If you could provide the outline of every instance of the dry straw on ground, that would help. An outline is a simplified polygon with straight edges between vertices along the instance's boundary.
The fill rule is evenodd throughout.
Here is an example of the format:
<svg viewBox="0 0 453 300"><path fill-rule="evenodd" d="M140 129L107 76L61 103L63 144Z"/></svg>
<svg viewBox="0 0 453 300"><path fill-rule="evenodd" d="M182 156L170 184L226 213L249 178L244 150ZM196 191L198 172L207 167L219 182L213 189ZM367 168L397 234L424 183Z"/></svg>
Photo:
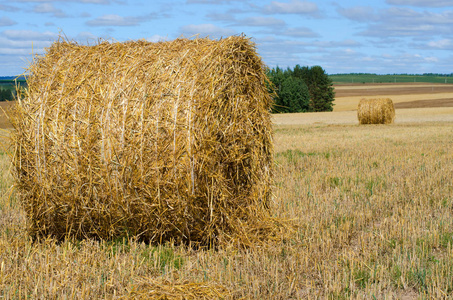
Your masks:
<svg viewBox="0 0 453 300"><path fill-rule="evenodd" d="M247 244L261 234L266 236L273 226L266 207L270 198L270 192L273 145L270 112L271 100L266 88L263 64L251 40L240 35L216 41L206 38L184 39L155 43L136 41L117 43L102 42L91 47L62 40L53 43L44 56L35 58L29 69L28 92L21 96L11 118L16 131L13 135L15 178L20 197L27 214L29 231L33 236L50 235L60 239L69 236L77 237L111 238L127 235L153 242L171 241L206 245L224 240Z"/></svg>
<svg viewBox="0 0 453 300"><path fill-rule="evenodd" d="M389 124L393 123L395 115L395 111L392 99L386 98L377 98L375 99L361 99L358 105L358 111L357 109L358 119L360 124Z"/></svg>
<svg viewBox="0 0 453 300"><path fill-rule="evenodd" d="M189 300L216 299L221 299L232 298L231 295L225 287L211 283L196 283L188 282L180 284L150 277L137 280L137 285L126 298L140 299L173 300L185 299Z"/></svg>

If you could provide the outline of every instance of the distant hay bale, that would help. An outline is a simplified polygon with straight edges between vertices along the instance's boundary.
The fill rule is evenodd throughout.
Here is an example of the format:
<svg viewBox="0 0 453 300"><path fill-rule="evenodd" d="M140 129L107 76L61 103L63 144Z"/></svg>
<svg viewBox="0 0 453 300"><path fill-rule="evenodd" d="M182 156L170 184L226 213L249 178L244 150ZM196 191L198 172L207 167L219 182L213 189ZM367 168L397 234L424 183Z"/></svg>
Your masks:
<svg viewBox="0 0 453 300"><path fill-rule="evenodd" d="M393 123L395 115L395 111L393 101L388 98L378 98L376 99L361 99L358 105L358 111L357 109L359 124L389 124Z"/></svg>
<svg viewBox="0 0 453 300"><path fill-rule="evenodd" d="M207 38L185 39L154 43L141 40L118 43L103 42L89 47L59 39L42 56L35 58L29 69L28 90L19 100L11 119L15 129L12 139L15 150L13 161L16 185L27 216L29 233L33 236L50 235L60 239L70 236L78 238L92 237L106 239L127 235L154 243L168 241L205 245L227 240L251 241L257 232L265 233L270 217L267 208L270 198L273 147L270 111L272 101L266 89L264 67L251 40L240 35L215 41Z"/></svg>

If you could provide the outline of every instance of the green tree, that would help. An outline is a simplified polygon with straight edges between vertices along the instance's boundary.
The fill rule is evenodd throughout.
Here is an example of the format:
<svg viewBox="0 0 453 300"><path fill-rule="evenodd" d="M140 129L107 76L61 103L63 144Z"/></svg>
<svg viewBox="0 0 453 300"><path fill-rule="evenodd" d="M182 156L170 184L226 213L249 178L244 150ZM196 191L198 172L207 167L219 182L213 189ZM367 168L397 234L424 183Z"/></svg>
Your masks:
<svg viewBox="0 0 453 300"><path fill-rule="evenodd" d="M310 98L308 89L305 83L302 79L292 76L287 76L282 83L282 89L280 95L281 100L283 105L282 112L305 112L309 111L310 107Z"/></svg>
<svg viewBox="0 0 453 300"><path fill-rule="evenodd" d="M296 65L293 70L293 76L300 78L306 82L306 84L309 77L310 72L310 68L307 66L301 67L300 65Z"/></svg>
<svg viewBox="0 0 453 300"><path fill-rule="evenodd" d="M277 94L281 91L281 87L282 83L285 78L285 73L282 69L277 66L275 69L269 69L267 72L268 79L269 79L273 86L271 87L270 88L271 91L277 93Z"/></svg>
<svg viewBox="0 0 453 300"><path fill-rule="evenodd" d="M312 67L296 65L292 71L290 68L284 70L278 67L268 70L268 77L272 86L269 87L274 96L274 102L273 112L307 112L332 111L335 94L332 81L320 66L314 66Z"/></svg>
<svg viewBox="0 0 453 300"><path fill-rule="evenodd" d="M0 101L9 101L13 100L14 97L11 91L12 90L6 89L0 89Z"/></svg>
<svg viewBox="0 0 453 300"><path fill-rule="evenodd" d="M299 112L305 112L309 110L309 94L307 86L301 78L294 77L291 69L284 70L278 67L268 70L268 77L273 86L269 87L274 96L274 100L273 113Z"/></svg>
<svg viewBox="0 0 453 300"><path fill-rule="evenodd" d="M306 67L302 67L296 66L298 76L301 76L307 85L310 95L310 105L311 111L317 112L324 111L333 111L333 105L335 95L332 81L325 72L320 66L314 66L310 68Z"/></svg>
<svg viewBox="0 0 453 300"><path fill-rule="evenodd" d="M269 69L267 73L268 78L270 82L270 86L268 87L271 94L273 95L274 103L272 110L272 112L276 113L278 112L282 112L281 109L284 105L281 98L282 84L286 76L284 71L280 68L278 66L274 69Z"/></svg>

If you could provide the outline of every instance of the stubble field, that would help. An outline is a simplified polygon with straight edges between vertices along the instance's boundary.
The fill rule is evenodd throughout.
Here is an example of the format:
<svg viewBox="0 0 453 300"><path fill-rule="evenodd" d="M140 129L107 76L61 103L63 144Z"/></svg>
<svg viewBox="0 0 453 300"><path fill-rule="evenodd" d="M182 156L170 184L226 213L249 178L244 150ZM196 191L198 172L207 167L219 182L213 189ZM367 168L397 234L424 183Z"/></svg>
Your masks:
<svg viewBox="0 0 453 300"><path fill-rule="evenodd" d="M453 91L434 94L417 93L415 89L401 94L382 85L379 91L364 92L363 96L386 95L400 103L423 100L434 100L428 108L397 108L395 124L359 126L353 104L361 95L344 94L348 89L337 89L336 108L332 113L274 115L275 169L275 185L272 209L275 216L286 220L295 226L281 242L268 242L246 249L230 245L217 250L196 250L170 245L152 246L130 240L106 241L66 241L59 243L50 239L33 242L26 233L24 213L13 193L8 155L2 151L0 162L0 297L8 299L89 299L110 298L203 299L445 299L453 295L453 156L453 107L436 107L436 99L453 98ZM362 84L348 90L360 90Z"/></svg>

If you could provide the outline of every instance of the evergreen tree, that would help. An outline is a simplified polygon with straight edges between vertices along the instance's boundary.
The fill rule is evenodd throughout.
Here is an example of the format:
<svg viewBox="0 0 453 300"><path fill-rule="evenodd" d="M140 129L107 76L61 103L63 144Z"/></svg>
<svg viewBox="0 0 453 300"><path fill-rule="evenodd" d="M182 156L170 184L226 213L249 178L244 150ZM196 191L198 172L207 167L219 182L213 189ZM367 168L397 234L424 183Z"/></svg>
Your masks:
<svg viewBox="0 0 453 300"><path fill-rule="evenodd" d="M273 91L277 93L277 94L281 92L281 86L283 81L285 77L284 71L280 68L278 66L274 69L272 69L268 70L267 74L268 78L272 84L271 91Z"/></svg>
<svg viewBox="0 0 453 300"><path fill-rule="evenodd" d="M305 112L309 111L310 98L308 89L306 85L302 79L292 76L287 76L282 83L282 88L281 92L280 97L283 103L282 112Z"/></svg>
<svg viewBox="0 0 453 300"><path fill-rule="evenodd" d="M283 70L277 66L275 69L272 69L268 70L267 75L269 80L271 84L272 85L268 87L271 94L273 95L274 103L272 110L273 113L282 112L281 109L284 105L281 98L282 84L285 78L285 74Z"/></svg>
<svg viewBox="0 0 453 300"><path fill-rule="evenodd" d="M0 89L0 101L9 101L13 100L14 97L11 91L12 90L6 89Z"/></svg>
<svg viewBox="0 0 453 300"><path fill-rule="evenodd" d="M296 65L292 71L290 68L284 70L278 67L274 69L268 70L268 77L273 86L269 90L274 93L274 102L273 112L304 112L333 111L334 91L332 81L320 66L316 66L312 67Z"/></svg>
<svg viewBox="0 0 453 300"><path fill-rule="evenodd" d="M293 76L300 78L306 82L306 84L309 77L310 69L308 66L301 67L300 65L296 65L294 68L293 72Z"/></svg>
<svg viewBox="0 0 453 300"><path fill-rule="evenodd" d="M311 110L315 112L326 111L333 111L333 103L335 94L332 81L325 72L320 66L313 66L304 74L305 78L304 79L308 87L310 94L310 104Z"/></svg>
<svg viewBox="0 0 453 300"><path fill-rule="evenodd" d="M296 112L304 112L309 110L309 96L308 89L303 80L299 78L294 77L291 69L284 70L278 67L274 69L268 70L268 77L273 86L269 88L274 97L273 113Z"/></svg>

